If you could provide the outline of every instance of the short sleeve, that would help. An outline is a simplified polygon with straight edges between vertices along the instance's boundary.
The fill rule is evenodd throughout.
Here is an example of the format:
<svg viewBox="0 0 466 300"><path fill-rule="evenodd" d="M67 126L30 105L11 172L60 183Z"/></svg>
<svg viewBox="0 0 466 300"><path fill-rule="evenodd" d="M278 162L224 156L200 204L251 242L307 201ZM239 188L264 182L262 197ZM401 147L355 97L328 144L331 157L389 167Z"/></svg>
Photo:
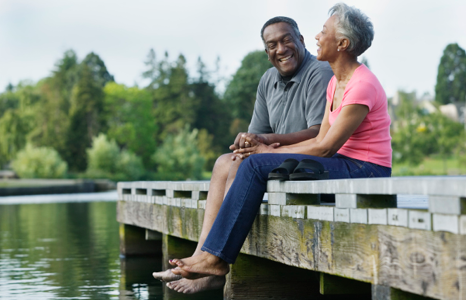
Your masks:
<svg viewBox="0 0 466 300"><path fill-rule="evenodd" d="M269 121L269 114L266 101L265 92L264 75L261 79L257 89L256 100L254 105L254 109L253 114L248 130L249 133L261 134L266 133L272 133L273 131Z"/></svg>
<svg viewBox="0 0 466 300"><path fill-rule="evenodd" d="M377 96L377 90L374 85L368 82L360 80L360 81L351 82L351 86L347 87L343 100L342 106L353 104L359 104L367 106L371 112L376 102Z"/></svg>
<svg viewBox="0 0 466 300"><path fill-rule="evenodd" d="M305 106L306 112L306 119L308 128L315 125L321 125L325 110L327 94L327 89L330 81L333 76L333 73L330 67L322 66L315 70L309 78L308 84L306 104Z"/></svg>

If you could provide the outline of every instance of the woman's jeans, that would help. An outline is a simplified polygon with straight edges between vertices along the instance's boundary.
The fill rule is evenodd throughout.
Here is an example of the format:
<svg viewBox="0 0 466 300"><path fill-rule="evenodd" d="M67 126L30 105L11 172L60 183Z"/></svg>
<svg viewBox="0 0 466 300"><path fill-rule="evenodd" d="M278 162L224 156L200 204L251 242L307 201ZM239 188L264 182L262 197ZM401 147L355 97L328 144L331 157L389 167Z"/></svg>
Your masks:
<svg viewBox="0 0 466 300"><path fill-rule="evenodd" d="M386 177L391 177L391 168L385 167L367 162L354 159L338 154L330 158L326 158L297 154L255 154L244 160L240 166L235 179L220 209L216 219L204 244L202 250L210 253L222 259L228 263L234 263L251 228L261 204L266 189L268 174L286 159L293 158L299 161L303 159L310 158L320 162L329 173L329 179L355 178Z"/></svg>

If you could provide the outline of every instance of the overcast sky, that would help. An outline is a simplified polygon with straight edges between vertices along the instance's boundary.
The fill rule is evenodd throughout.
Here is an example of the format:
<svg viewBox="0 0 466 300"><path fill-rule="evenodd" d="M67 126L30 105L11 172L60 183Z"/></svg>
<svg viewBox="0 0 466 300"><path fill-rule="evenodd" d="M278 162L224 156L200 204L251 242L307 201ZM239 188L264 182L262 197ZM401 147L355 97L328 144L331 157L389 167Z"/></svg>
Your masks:
<svg viewBox="0 0 466 300"><path fill-rule="evenodd" d="M92 50L101 57L117 82L132 85L136 83L143 84L141 74L144 69L143 63L150 48L154 48L159 59L167 50L173 60L181 53L185 55L192 71L199 55L212 70L217 56L220 56L223 74L230 77L237 69L243 57L250 51L263 49L260 37L260 30L264 22L277 15L284 15L296 20L304 37L308 50L315 55L315 37L328 17L328 9L337 1L289 0L237 0L233 1L195 0L178 1L140 0L123 1L115 0L0 0L0 91L10 82L15 85L21 80L27 79L36 81L51 74L56 61L62 57L65 50L73 48L81 59ZM398 89L415 90L420 94L428 92L433 95L439 61L445 46L450 43L457 43L466 49L466 0L353 0L345 3L358 7L370 17L374 25L375 35L373 45L362 55L367 57L371 68L383 85L389 97Z"/></svg>

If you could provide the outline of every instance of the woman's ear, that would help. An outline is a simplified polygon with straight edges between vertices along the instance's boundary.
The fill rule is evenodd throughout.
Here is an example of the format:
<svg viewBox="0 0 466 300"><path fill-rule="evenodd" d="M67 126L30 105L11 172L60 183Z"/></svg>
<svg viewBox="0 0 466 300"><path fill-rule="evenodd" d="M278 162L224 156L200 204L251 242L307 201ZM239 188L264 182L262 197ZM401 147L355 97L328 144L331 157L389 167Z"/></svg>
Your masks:
<svg viewBox="0 0 466 300"><path fill-rule="evenodd" d="M346 50L350 45L350 40L344 37L340 39L338 43L338 51L346 51Z"/></svg>

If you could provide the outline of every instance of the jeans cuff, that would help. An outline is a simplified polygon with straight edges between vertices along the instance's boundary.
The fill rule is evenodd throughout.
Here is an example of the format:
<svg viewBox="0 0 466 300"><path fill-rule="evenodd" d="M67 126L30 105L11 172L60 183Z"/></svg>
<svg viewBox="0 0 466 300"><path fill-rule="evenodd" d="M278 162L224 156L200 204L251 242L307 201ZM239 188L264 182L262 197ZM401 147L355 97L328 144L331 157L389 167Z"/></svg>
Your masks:
<svg viewBox="0 0 466 300"><path fill-rule="evenodd" d="M214 251L204 246L201 249L202 251L207 252L211 254L220 258L229 264L233 264L234 263L236 259L231 259L227 257L220 252Z"/></svg>

